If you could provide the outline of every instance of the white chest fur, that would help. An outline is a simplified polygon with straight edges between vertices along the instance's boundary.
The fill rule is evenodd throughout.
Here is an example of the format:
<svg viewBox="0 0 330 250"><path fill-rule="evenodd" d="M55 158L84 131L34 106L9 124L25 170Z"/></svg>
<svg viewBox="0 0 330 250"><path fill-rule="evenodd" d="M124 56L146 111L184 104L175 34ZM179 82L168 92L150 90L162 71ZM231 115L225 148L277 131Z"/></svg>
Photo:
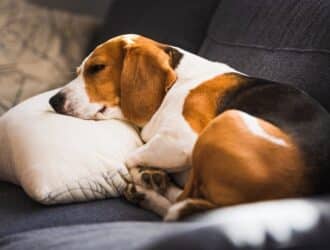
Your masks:
<svg viewBox="0 0 330 250"><path fill-rule="evenodd" d="M185 51L178 49L184 54L176 70L177 76L177 81L167 94L158 110L153 116L151 120L146 124L142 131L142 139L145 141L150 155L141 161L145 165L159 167L165 169L169 172L178 172L191 167L191 154L198 135L192 129L186 121L182 114L185 100L191 90L207 80L224 73L233 72L237 71L224 64L212 62Z"/></svg>

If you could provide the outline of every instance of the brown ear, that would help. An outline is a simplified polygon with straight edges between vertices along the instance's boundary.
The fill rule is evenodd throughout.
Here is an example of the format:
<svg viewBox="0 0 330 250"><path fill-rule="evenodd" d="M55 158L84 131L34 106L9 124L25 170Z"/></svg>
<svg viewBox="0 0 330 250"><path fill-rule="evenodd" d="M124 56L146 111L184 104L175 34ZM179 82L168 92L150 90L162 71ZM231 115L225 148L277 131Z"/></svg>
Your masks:
<svg viewBox="0 0 330 250"><path fill-rule="evenodd" d="M152 116L159 107L168 89L172 86L176 79L176 75L170 64L169 56L161 50L157 50L156 48L148 48L129 46L131 47L125 48L126 52L121 77L121 98L121 108L125 117L129 120L137 125L141 126L151 119Z"/></svg>

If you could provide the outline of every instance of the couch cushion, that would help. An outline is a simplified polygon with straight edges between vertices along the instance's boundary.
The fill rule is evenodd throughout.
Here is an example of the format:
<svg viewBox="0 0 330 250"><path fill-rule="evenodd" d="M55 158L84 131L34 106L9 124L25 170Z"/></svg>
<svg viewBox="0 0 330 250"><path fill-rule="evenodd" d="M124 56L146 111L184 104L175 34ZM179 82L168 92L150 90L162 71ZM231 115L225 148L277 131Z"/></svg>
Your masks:
<svg viewBox="0 0 330 250"><path fill-rule="evenodd" d="M128 33L135 33L147 36L162 42L171 44L196 52L199 48L204 37L210 20L219 0L192 0L188 1L182 0L141 0L137 1L125 0L116 0L112 5L109 11L107 20L101 33L96 40L95 45L117 35Z"/></svg>
<svg viewBox="0 0 330 250"><path fill-rule="evenodd" d="M307 0L281 0L277 1L269 0L222 0L215 14L209 29L207 37L203 44L200 54L210 59L224 62L249 75L295 85L301 88L320 101L330 111L330 2L326 0L311 1Z"/></svg>
<svg viewBox="0 0 330 250"><path fill-rule="evenodd" d="M4 250L33 249L89 249L93 250L104 249L155 249L159 250L166 249L223 249L227 250L236 249L272 249L303 250L330 249L330 242L328 238L330 230L329 198L323 199L297 199L259 203L216 210L205 214L199 220L191 222L167 223L133 222L107 223L101 224L61 227L32 231L1 238L0 245Z"/></svg>
<svg viewBox="0 0 330 250"><path fill-rule="evenodd" d="M102 222L123 221L151 221L160 220L160 218L152 213L132 205L121 199L114 199L102 200L85 203L56 206L44 206L34 201L27 196L22 189L14 185L3 182L0 182L0 236L36 229L65 225L85 224Z"/></svg>

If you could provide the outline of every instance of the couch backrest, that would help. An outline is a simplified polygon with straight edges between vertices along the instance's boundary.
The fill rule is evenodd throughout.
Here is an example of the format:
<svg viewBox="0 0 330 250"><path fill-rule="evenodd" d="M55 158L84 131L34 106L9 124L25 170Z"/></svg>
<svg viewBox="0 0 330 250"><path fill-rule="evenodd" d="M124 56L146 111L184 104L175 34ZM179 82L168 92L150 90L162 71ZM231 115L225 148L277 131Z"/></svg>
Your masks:
<svg viewBox="0 0 330 250"><path fill-rule="evenodd" d="M206 38L200 51L201 55L213 60L222 61L247 74L258 77L295 85L306 91L330 111L330 0L324 0L222 0L215 13Z"/></svg>
<svg viewBox="0 0 330 250"><path fill-rule="evenodd" d="M103 31L98 37L96 43L104 42L111 37L122 34L131 33L137 33L154 39L160 41L187 49L193 52L198 52L206 34L209 23L218 4L219 0L142 0L115 0L110 7Z"/></svg>
<svg viewBox="0 0 330 250"><path fill-rule="evenodd" d="M188 0L115 0L108 13L104 28L98 37L96 43L102 42L113 36L128 33L138 33L166 43L175 45L199 54L212 60L224 62L243 72L253 76L295 85L307 92L319 101L325 107L330 111L330 0Z"/></svg>

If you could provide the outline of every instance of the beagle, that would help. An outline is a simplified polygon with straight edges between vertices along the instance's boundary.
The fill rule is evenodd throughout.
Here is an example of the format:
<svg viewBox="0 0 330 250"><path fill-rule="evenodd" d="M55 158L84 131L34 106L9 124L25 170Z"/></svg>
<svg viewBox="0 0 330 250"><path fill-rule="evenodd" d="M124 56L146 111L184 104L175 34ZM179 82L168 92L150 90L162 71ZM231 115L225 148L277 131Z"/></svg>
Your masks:
<svg viewBox="0 0 330 250"><path fill-rule="evenodd" d="M303 196L328 192L330 188L328 184L330 175L330 114L314 100L302 91L292 86L251 77L241 73L225 64L210 61L181 49L163 44L138 35L123 35L111 39L100 45L85 59L77 70L77 77L50 100L51 106L59 113L78 117L84 119L124 119L141 128L141 136L145 144L132 153L126 161L134 182L128 185L125 195L128 199L156 212L169 220L176 220L195 212L213 208L255 201ZM183 191L170 182L166 173L172 173L180 185L185 187Z"/></svg>

